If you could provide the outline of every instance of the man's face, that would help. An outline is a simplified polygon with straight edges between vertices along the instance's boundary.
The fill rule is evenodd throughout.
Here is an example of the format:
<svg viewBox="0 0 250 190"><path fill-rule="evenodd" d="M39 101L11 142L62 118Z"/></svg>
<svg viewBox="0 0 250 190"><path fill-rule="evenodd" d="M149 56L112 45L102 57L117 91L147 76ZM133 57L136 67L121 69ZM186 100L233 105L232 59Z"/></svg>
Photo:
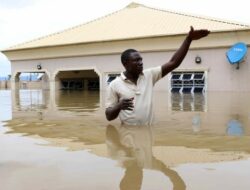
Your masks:
<svg viewBox="0 0 250 190"><path fill-rule="evenodd" d="M143 65L142 58L139 53L140 52L131 52L128 60L124 65L124 66L127 72L128 72L134 75L138 75L142 73L143 69Z"/></svg>

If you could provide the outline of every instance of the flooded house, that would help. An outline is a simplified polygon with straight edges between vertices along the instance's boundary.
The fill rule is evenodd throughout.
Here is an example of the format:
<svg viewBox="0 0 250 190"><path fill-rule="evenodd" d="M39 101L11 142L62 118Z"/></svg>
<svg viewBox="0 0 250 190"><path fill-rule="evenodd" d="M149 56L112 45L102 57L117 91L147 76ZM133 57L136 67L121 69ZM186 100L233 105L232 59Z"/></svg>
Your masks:
<svg viewBox="0 0 250 190"><path fill-rule="evenodd" d="M132 3L123 9L99 19L53 34L5 49L3 53L11 60L11 90L0 90L0 145L1 158L0 182L3 189L87 189L201 189L205 190L216 189L236 189L248 190L250 186L250 145L250 86L248 82L250 78L249 53L247 49L250 44L250 25L147 7L143 5ZM134 48L142 53L144 68L158 66L168 61L179 47L187 34L191 25L196 29L204 28L212 31L208 37L192 42L190 49L181 66L161 80L155 85L154 101L155 123L151 126L121 126L119 119L109 122L105 119L104 95L109 83L124 70L119 57L125 49ZM234 62L230 53L232 49L237 52L243 52L239 61ZM36 81L32 81L32 75L28 75L28 82L22 82L22 74L35 73ZM238 44L244 45L244 52Z"/></svg>
<svg viewBox="0 0 250 190"><path fill-rule="evenodd" d="M60 32L49 35L21 44L3 50L3 53L8 57L11 62L12 74L11 83L12 89L18 88L19 79L20 73L44 73L42 88L53 90L61 89L80 90L96 90L105 91L108 84L118 75L124 70L120 60L120 55L125 49L132 48L137 49L143 55L144 68L154 67L162 64L169 60L174 53L180 46L191 26L197 29L207 29L211 31L208 37L198 41L193 41L189 51L181 66L158 83L155 89L156 91L179 92L183 93L211 91L250 91L250 86L246 81L250 80L249 52L242 58L240 65L230 64L226 54L233 45L239 42L243 43L247 48L250 44L250 25L206 17L191 15L165 10L156 9L135 3L131 3L126 7L113 13L84 24L73 27Z"/></svg>

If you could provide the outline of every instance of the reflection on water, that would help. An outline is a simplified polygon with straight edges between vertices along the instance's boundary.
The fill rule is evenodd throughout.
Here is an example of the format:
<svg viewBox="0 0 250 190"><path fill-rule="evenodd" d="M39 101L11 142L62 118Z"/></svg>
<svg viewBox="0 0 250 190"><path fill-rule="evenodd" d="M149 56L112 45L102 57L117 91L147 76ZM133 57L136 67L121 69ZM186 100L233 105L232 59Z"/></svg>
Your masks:
<svg viewBox="0 0 250 190"><path fill-rule="evenodd" d="M201 93L189 94L191 93L186 94L176 93L172 93L171 96L171 107L173 111L201 111L203 112L207 110L206 94Z"/></svg>
<svg viewBox="0 0 250 190"><path fill-rule="evenodd" d="M161 172L169 178L173 186L173 189L180 190L186 189L185 183L175 170L170 169L169 167L164 164L164 162L158 159L153 155L152 146L152 132L150 126L120 126L122 125L114 126L111 125L107 126L106 135L107 136L106 141L109 156L114 159L118 161L121 167L125 168L124 176L122 178L120 184L120 189L130 189L137 190L141 189L143 178L143 169L148 169L155 170Z"/></svg>
<svg viewBox="0 0 250 190"><path fill-rule="evenodd" d="M35 90L20 90L20 92L18 91L13 92L12 96L12 102L14 110L21 111L36 111L42 109L46 109L49 99L48 93L45 92L47 91Z"/></svg>
<svg viewBox="0 0 250 190"><path fill-rule="evenodd" d="M228 134L233 136L237 135L235 136L239 135L243 135L244 131L243 132L243 128L242 124L237 120L233 119L229 121L228 124L227 130Z"/></svg>
<svg viewBox="0 0 250 190"><path fill-rule="evenodd" d="M95 111L100 107L99 98L99 92L93 91L61 91L59 94L57 100L56 98L56 103L60 111L61 110L76 112L91 112Z"/></svg>
<svg viewBox="0 0 250 190"><path fill-rule="evenodd" d="M49 91L37 90L21 90L19 91L15 91L15 96L14 100L15 104L14 106L16 110L21 111L32 111L45 110L49 107L47 106L55 107L59 110L65 111L76 112L91 112L95 111L100 107L99 96L99 92L93 91L60 91L55 94L53 94L53 97L50 97Z"/></svg>
<svg viewBox="0 0 250 190"><path fill-rule="evenodd" d="M4 173L0 171L0 177L20 165L25 169L27 164L41 159L51 165L56 166L53 160L65 159L65 163L59 166L64 170L69 171L74 169L83 176L88 175L88 170L92 172L87 181L73 179L67 175L60 173L61 177L57 184L47 183L49 188L60 189L59 183L75 184L67 189L153 189L201 189L200 182L194 179L198 178L208 184L220 182L221 177L216 177L210 182L211 176L223 173L224 177L229 179L236 175L235 170L245 171L245 175L250 176L250 172L245 165L249 166L250 143L250 110L249 93L209 93L204 96L200 95L155 93L155 123L152 127L144 126L132 127L120 125L119 119L109 123L104 116L103 95L98 92L76 91L60 91L55 93L39 90L23 90L15 92L0 91L1 126L0 135L5 148L0 145L0 150L5 156L0 158L0 165L4 165L6 169ZM237 177L239 189L249 189L250 184L244 175L241 178ZM234 189L230 180L226 187L220 186L214 188L202 186L202 189ZM107 166L104 178L100 176L100 170L94 166L103 163L99 168ZM60 152L60 157L58 158L56 147L62 147L72 151ZM27 152L28 147L31 147L28 152L38 152L28 159L23 152ZM20 173L17 177L23 180L26 174L23 169L17 169ZM1 114L6 110L6 102L12 111L8 116ZM5 175L5 189L19 189L8 186L7 182L11 179ZM201 169L193 174L193 170L197 164L201 164ZM242 163L243 167L232 165L231 161ZM212 170L203 170L209 168L211 163L215 164ZM47 172L51 172L53 167L46 167ZM40 156L40 151L50 152ZM82 157L75 156L76 153L82 153ZM222 167L223 163L228 163L227 167ZM75 162L69 162L74 156ZM50 154L52 158L43 157ZM35 184L44 184L39 181ZM184 165L191 168L187 170ZM42 172L36 170L32 173ZM5 101L7 96L10 101ZM9 164L14 160L15 164ZM193 177L189 176L191 171ZM96 187L97 182L100 186ZM15 155L20 152L19 156ZM80 166L84 166L82 170Z"/></svg>

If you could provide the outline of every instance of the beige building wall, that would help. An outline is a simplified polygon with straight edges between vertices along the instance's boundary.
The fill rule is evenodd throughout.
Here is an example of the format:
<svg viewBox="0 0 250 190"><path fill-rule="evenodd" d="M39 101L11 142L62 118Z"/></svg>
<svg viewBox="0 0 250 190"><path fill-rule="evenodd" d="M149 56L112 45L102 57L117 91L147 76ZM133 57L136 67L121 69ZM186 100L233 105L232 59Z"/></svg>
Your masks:
<svg viewBox="0 0 250 190"><path fill-rule="evenodd" d="M19 84L19 89L43 89L43 82L41 81L20 81Z"/></svg>
<svg viewBox="0 0 250 190"><path fill-rule="evenodd" d="M185 35L173 36L139 39L104 42L74 45L49 47L20 50L5 52L11 61L12 67L12 76L19 72L46 72L48 76L48 82L51 89L60 89L60 82L56 76L61 71L94 70L100 78L100 90L105 90L107 87L107 79L108 74L119 73L124 70L120 60L120 55L123 50L130 48L134 48L140 51L143 57L144 68L154 67L163 64L169 60L180 46L185 37ZM176 70L187 71L205 71L206 77L207 91L250 91L250 85L246 82L250 80L249 52L247 54L245 62L240 64L240 69L236 71L236 65L230 65L226 57L226 51L235 43L241 41L247 44L249 48L250 42L250 30L244 31L233 31L213 33L208 37L198 41L193 41L189 51L181 66ZM170 91L170 74L156 85L155 90L162 91ZM195 64L195 56L200 56L202 60L201 64ZM38 70L36 65L41 65L42 69Z"/></svg>
<svg viewBox="0 0 250 190"><path fill-rule="evenodd" d="M190 50L187 55L182 64L177 70L192 71L205 71L207 75L206 74L207 91L250 91L250 86L248 82L250 79L249 53L244 63L240 63L240 69L236 70L236 65L230 65L226 57L226 52L229 48L218 48L214 49ZM124 70L124 69L120 61L120 54L116 54L112 55L87 56L81 57L61 58L38 60L16 61L12 61L12 72L19 72L21 71L26 72L37 72L36 66L38 63L42 64L43 70L47 72L49 76L49 80L53 80L59 71L86 70L94 70L99 75L101 90L105 90L107 87L107 74L118 73ZM175 51L169 51L167 52L142 52L144 68L154 67L163 64L169 60ZM156 85L156 90L163 91L168 91L170 87L170 74ZM195 64L195 58L198 54L202 58L202 64ZM72 78L74 77L70 71L66 76ZM86 73L86 77L91 77Z"/></svg>
<svg viewBox="0 0 250 190"><path fill-rule="evenodd" d="M228 61L226 57L226 51L230 48L215 48L213 49L190 50L187 55L180 67L175 70L179 71L205 71L206 77L207 91L250 91L250 84L246 81L250 81L250 53L249 51L244 62L240 64L240 69L236 70L236 65L231 65ZM175 51L166 53L165 52L159 53L148 53L144 55L144 64L148 65L152 62L164 63L164 61L169 60ZM168 75L166 81L165 79L159 82L158 87L159 90L169 89L170 85L170 75ZM202 60L201 64L195 64L195 56L200 56Z"/></svg>

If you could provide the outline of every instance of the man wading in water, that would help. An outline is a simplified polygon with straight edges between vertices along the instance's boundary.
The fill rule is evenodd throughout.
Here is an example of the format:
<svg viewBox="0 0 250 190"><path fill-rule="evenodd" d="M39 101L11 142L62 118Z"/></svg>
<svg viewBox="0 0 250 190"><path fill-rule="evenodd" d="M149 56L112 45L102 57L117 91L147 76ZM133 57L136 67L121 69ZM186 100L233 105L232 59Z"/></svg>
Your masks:
<svg viewBox="0 0 250 190"><path fill-rule="evenodd" d="M192 25L188 34L183 42L181 46L175 53L169 62L157 67L143 70L143 65L142 58L139 52L133 49L129 49L123 52L121 56L121 61L125 69L125 71L121 73L121 76L117 78L110 83L107 95L106 108L105 112L107 120L111 121L115 119L119 116L122 124L133 125L148 125L152 124L153 119L152 104L153 87L157 81L165 76L170 72L175 69L180 65L187 53L189 48L192 41L200 39L208 35L210 31L206 30L194 30Z"/></svg>

